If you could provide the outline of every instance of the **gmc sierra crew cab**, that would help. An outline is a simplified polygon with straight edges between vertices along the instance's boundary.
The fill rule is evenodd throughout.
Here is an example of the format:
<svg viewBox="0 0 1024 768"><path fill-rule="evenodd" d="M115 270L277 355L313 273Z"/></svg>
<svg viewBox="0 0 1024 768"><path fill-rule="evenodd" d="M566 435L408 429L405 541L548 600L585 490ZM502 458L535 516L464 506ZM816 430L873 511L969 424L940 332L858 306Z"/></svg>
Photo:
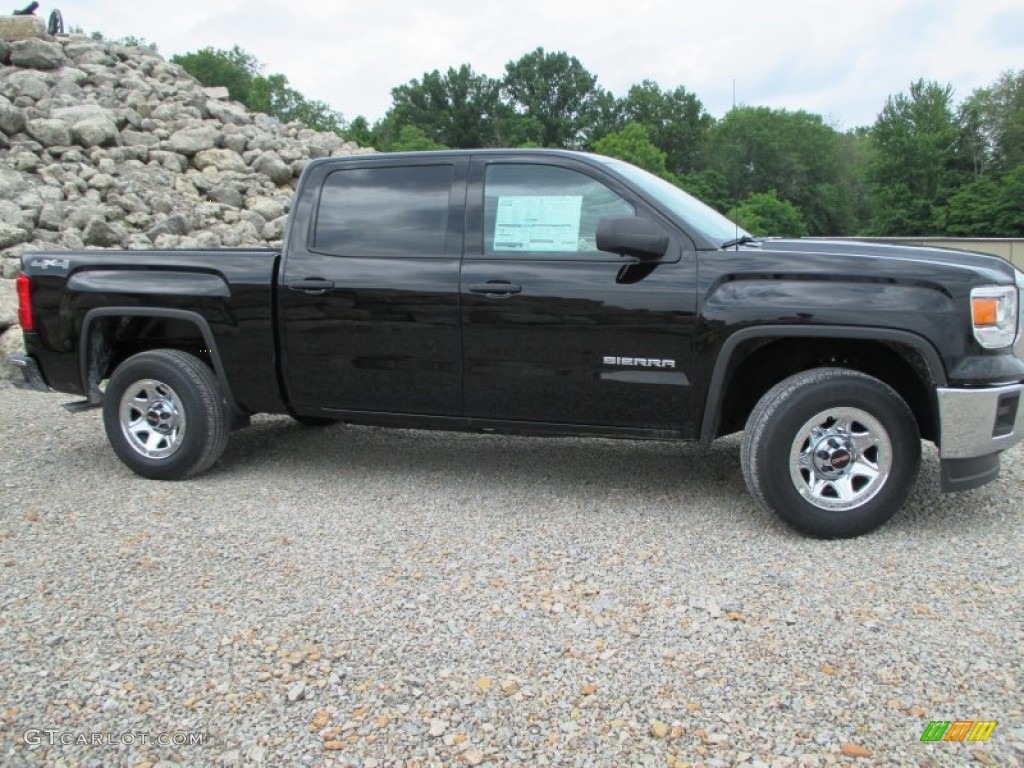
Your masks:
<svg viewBox="0 0 1024 768"><path fill-rule="evenodd" d="M212 467L221 455L231 430L247 425L251 413L282 413L311 426L337 423L551 435L700 440L743 431L740 465L751 495L799 531L818 537L850 537L878 528L901 508L917 477L923 438L939 446L943 490L973 489L998 475L1000 454L1024 436L1024 333L1021 310L1024 275L1001 258L976 253L809 239L757 239L671 184L624 162L591 154L533 149L381 154L311 161L298 182L282 250L83 251L24 254L17 283L26 353L15 358L28 387L82 395L73 408L101 407L110 446L131 470L150 479L184 479Z"/></svg>

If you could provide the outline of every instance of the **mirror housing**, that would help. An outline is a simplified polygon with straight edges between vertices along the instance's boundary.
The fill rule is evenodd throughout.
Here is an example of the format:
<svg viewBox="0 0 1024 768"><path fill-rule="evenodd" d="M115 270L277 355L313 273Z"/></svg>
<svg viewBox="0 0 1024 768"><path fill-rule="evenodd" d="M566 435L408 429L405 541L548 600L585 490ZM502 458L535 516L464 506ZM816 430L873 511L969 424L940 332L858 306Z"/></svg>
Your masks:
<svg viewBox="0 0 1024 768"><path fill-rule="evenodd" d="M596 235L596 245L599 250L645 259L662 258L668 250L669 237L649 219L633 216L609 216L599 219Z"/></svg>

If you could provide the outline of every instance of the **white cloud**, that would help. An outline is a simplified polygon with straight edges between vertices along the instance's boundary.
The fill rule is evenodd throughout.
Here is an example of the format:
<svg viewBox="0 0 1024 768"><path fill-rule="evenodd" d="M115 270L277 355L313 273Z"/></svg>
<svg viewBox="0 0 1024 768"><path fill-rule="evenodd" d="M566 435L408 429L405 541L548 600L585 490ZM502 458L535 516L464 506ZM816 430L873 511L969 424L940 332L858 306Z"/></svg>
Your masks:
<svg viewBox="0 0 1024 768"><path fill-rule="evenodd" d="M235 43L265 63L269 72L282 72L306 96L326 101L350 119L360 113L375 120L390 106L390 89L428 71L469 63L477 71L500 77L506 64L539 46L574 54L608 88L620 96L632 84L650 77L665 87L684 86L699 96L711 113L721 116L732 104L734 78L740 103L816 111L849 127L872 123L888 95L903 91L918 77L952 83L960 99L1024 62L1024 13L1017 0L816 0L792 0L784 5L742 0L693 4L664 0L561 0L520 0L516 3L481 0L473 4L444 0L434 2L294 0L286 3L263 0L181 0L175 4L98 0L67 12L65 23L103 32L109 37L132 35L156 42L165 56L206 47L231 48Z"/></svg>

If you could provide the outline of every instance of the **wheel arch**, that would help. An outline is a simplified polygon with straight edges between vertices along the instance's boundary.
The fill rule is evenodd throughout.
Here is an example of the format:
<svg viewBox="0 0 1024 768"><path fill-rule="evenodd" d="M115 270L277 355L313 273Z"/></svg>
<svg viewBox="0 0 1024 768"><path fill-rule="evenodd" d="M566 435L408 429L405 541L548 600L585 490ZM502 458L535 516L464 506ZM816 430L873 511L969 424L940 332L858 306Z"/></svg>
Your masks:
<svg viewBox="0 0 1024 768"><path fill-rule="evenodd" d="M907 402L917 420L922 437L933 440L938 438L938 408L935 389L948 383L938 351L924 338L908 331L848 326L773 325L748 327L729 336L722 345L712 371L701 424L700 441L707 446L718 436L742 429L747 416L761 395L781 380L797 372L825 365L847 367L872 375L893 387ZM828 353L849 360L821 360ZM871 360L866 356L869 352L878 356Z"/></svg>
<svg viewBox="0 0 1024 768"><path fill-rule="evenodd" d="M229 407L237 416L245 413L234 398L214 335L206 318L194 311L168 308L150 307L114 306L90 309L84 317L79 338L79 364L81 380L85 386L87 399L92 403L98 403L103 399L99 384L118 357L126 357L137 352L167 346L156 343L149 344L145 335L132 339L136 344L127 346L128 352L118 350L116 340L111 336L115 331L111 322L145 318L170 321L191 328L196 335L194 339L201 339L203 354L192 354L211 367Z"/></svg>

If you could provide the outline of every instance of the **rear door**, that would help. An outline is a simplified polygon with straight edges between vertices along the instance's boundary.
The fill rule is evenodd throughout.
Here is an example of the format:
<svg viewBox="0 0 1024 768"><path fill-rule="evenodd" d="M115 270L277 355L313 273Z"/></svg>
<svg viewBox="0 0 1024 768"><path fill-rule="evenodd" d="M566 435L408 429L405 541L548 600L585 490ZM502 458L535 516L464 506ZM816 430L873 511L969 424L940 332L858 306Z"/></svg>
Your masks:
<svg viewBox="0 0 1024 768"><path fill-rule="evenodd" d="M689 413L689 371L696 304L696 254L690 241L622 183L592 165L569 157L517 155L477 155L470 169L466 249L461 278L466 414L476 422L509 421L677 431ZM651 263L596 250L595 233L600 217L641 215L658 223L671 238L666 257Z"/></svg>
<svg viewBox="0 0 1024 768"><path fill-rule="evenodd" d="M291 403L299 410L330 410L458 416L461 412L461 359L458 282L461 251L467 159L457 155L411 157L387 156L319 165L312 173L294 213L281 282L280 301L284 374Z"/></svg>

